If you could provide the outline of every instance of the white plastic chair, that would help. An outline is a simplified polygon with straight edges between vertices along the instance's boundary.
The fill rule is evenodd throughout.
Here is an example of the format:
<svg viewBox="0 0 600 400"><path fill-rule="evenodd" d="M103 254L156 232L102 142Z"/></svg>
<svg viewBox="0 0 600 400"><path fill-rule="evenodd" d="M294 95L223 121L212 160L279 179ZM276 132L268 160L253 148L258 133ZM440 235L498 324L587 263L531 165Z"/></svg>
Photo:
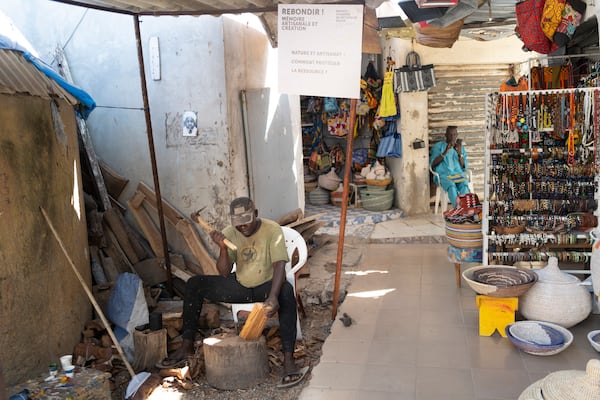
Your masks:
<svg viewBox="0 0 600 400"><path fill-rule="evenodd" d="M282 226L285 241L289 260L285 265L286 279L293 287L294 294L297 299L295 273L300 270L306 263L308 255L308 251L306 243L304 239L300 233L293 229L288 227ZM254 303L232 303L231 305L234 322L238 324L238 318L237 313L242 310L247 311L251 311L253 307ZM299 315L297 317L297 339L301 339L302 337ZM298 250L298 260L294 266L292 266L292 261L293 255L296 249ZM235 264L234 266L232 271L235 271Z"/></svg>
<svg viewBox="0 0 600 400"><path fill-rule="evenodd" d="M434 206L434 214L438 214L438 205L442 214L447 210L449 201L448 194L439 184L436 184L436 190ZM474 192L472 181L472 170L466 169L467 176L470 192ZM438 173L434 171L430 164L429 169L431 173L434 177L434 184L437 177L437 181L440 182L440 178Z"/></svg>

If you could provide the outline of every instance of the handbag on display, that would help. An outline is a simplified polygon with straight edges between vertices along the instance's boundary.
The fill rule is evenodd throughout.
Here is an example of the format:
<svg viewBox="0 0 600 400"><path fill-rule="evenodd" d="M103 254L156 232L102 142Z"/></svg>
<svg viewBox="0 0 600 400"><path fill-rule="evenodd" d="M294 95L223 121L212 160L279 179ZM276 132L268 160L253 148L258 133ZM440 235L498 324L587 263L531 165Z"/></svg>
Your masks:
<svg viewBox="0 0 600 400"><path fill-rule="evenodd" d="M309 170L316 174L320 174L328 171L332 166L331 158L329 153L321 142L315 150L311 154L309 161Z"/></svg>
<svg viewBox="0 0 600 400"><path fill-rule="evenodd" d="M376 155L378 158L387 157L391 157L398 158L402 157L402 139L400 133L396 132L388 135L382 138L378 146Z"/></svg>
<svg viewBox="0 0 600 400"><path fill-rule="evenodd" d="M421 65L419 54L411 50L406 57L406 65L395 70L396 78L396 92L407 92L424 91L435 85L435 81L434 68L433 64Z"/></svg>

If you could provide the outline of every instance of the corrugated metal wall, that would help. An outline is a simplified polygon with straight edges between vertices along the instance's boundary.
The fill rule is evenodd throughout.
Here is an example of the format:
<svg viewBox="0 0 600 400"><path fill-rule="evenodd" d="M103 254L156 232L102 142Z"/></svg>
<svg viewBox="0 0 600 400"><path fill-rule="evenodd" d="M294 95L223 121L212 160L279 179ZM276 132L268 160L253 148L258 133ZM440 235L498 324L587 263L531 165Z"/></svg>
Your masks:
<svg viewBox="0 0 600 400"><path fill-rule="evenodd" d="M445 139L445 130L448 125L458 125L459 137L462 137L467 147L469 167L473 170L474 189L483 201L485 124L485 97L487 93L497 91L501 83L508 78L508 64L475 64L471 65L435 64L436 86L430 89L428 93L429 113L429 141L430 145Z"/></svg>

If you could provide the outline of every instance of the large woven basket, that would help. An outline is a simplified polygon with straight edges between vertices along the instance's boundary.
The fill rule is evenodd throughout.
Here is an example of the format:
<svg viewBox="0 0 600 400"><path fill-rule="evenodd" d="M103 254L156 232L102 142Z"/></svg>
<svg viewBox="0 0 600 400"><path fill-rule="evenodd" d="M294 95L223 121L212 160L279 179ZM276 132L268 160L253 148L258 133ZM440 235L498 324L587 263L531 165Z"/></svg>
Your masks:
<svg viewBox="0 0 600 400"><path fill-rule="evenodd" d="M462 224L453 223L446 221L446 237L449 244L455 247L462 248L477 248L483 246L483 237L481 224L466 223Z"/></svg>
<svg viewBox="0 0 600 400"><path fill-rule="evenodd" d="M390 209L392 207L394 196L394 189L382 191L381 192L361 191L360 194L363 208L370 211L382 211Z"/></svg>
<svg viewBox="0 0 600 400"><path fill-rule="evenodd" d="M457 248L468 249L477 248L481 248L483 245L483 239L457 239L449 237L447 237L447 243Z"/></svg>
<svg viewBox="0 0 600 400"><path fill-rule="evenodd" d="M498 265L489 267L481 266L472 267L464 271L462 275L466 282L473 290L479 294L495 297L518 297L525 293L536 283L538 276L535 272L528 269L520 268L509 266Z"/></svg>
<svg viewBox="0 0 600 400"><path fill-rule="evenodd" d="M586 371L572 370L565 370L553 372L549 374L545 377L535 382L524 390L517 400L600 400L600 360L596 359L592 359L587 362Z"/></svg>
<svg viewBox="0 0 600 400"><path fill-rule="evenodd" d="M330 192L326 190L319 187L318 187L312 191L308 194L309 203L313 205L324 205L329 203L330 201Z"/></svg>

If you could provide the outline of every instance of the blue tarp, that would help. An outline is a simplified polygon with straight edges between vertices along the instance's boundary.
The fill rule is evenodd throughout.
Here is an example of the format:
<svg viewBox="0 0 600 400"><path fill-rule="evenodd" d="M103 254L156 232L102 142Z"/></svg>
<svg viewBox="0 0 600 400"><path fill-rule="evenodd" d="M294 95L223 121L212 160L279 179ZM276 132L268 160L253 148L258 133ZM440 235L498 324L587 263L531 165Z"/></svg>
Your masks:
<svg viewBox="0 0 600 400"><path fill-rule="evenodd" d="M42 60L33 55L17 42L5 36L0 35L0 49L5 49L18 51L22 53L25 59L31 63L40 71L60 85L65 90L79 101L79 106L75 108L76 112L83 118L87 118L92 111L96 106L96 104L92 97L85 91L73 85L67 81L61 76L51 67Z"/></svg>

